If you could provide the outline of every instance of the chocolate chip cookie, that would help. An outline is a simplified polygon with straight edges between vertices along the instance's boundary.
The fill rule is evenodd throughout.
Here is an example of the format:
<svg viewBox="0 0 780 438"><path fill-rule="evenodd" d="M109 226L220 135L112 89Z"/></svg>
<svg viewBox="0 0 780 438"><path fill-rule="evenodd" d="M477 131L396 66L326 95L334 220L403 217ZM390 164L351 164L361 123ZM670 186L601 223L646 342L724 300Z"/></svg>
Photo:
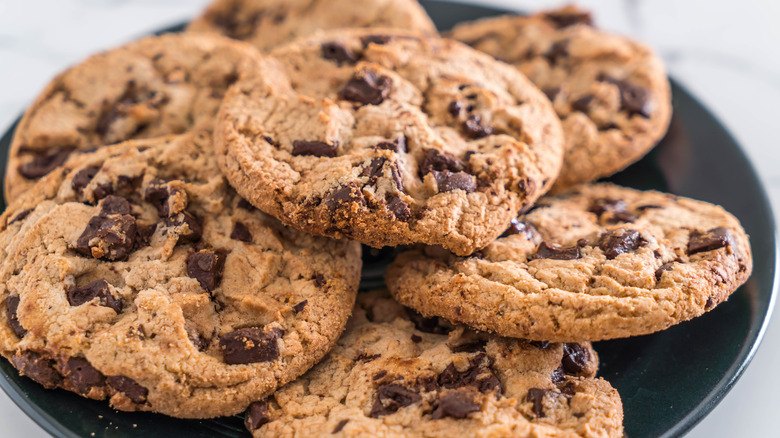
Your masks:
<svg viewBox="0 0 780 438"><path fill-rule="evenodd" d="M97 400L107 398L115 409L159 412L176 417L201 418L235 414L308 370L327 353L342 332L354 302L360 271L360 247L356 243L317 238L284 227L277 220L254 209L231 189L216 167L210 133L200 132L152 139L136 140L76 156L16 200L0 218L0 351L20 372L48 388L60 387Z"/></svg>
<svg viewBox="0 0 780 438"><path fill-rule="evenodd" d="M746 281L753 269L748 237L736 219L719 206L659 192L644 192L607 184L580 186L566 193L541 199L532 211L517 218L499 239L471 257L458 257L434 248L410 251L399 255L387 270L386 280L393 295L403 303L427 315L436 315L506 336L563 342L592 341L652 333L698 316L714 308Z"/></svg>
<svg viewBox="0 0 780 438"><path fill-rule="evenodd" d="M639 159L657 143L667 130L671 115L670 87L661 60L650 48L633 40L596 29L588 12L570 6L562 9L527 16L501 16L458 25L449 35L517 67L548 95L562 121L566 139L566 148L563 167L554 189L560 190L578 183L591 181L613 174Z"/></svg>
<svg viewBox="0 0 780 438"><path fill-rule="evenodd" d="M213 127L214 118L225 91L245 70L254 70L260 53L249 45L218 36L172 34L156 37L150 37L107 52L95 55L57 76L47 87L27 111L17 128L10 152L5 182L6 199L10 201L33 186L36 181L64 163L71 153L131 139L153 137L184 132L193 129L209 129Z"/></svg>
<svg viewBox="0 0 780 438"><path fill-rule="evenodd" d="M286 436L329 436L346 437L369 436L398 437L547 436L622 437L622 404L618 393L604 380L594 378L598 363L596 354L588 343L556 344L498 337L450 325L443 320L423 318L413 312L408 312L381 292L361 293L347 331L327 358L306 374L278 391L266 400L252 404L246 414L246 425L255 437Z"/></svg>
<svg viewBox="0 0 780 438"><path fill-rule="evenodd" d="M311 35L317 31L337 28L394 27L435 35L436 31L434 24L416 0L363 0L359 2L344 0L215 0L201 15L191 22L187 29L191 32L204 32L224 35L234 39L246 41L265 52L299 37Z"/></svg>
<svg viewBox="0 0 780 438"><path fill-rule="evenodd" d="M247 75L228 91L218 117L215 139L219 163L231 184L251 203L289 225L312 234L348 238L376 247L414 243L439 244L463 256L486 245L503 232L520 209L528 207L549 189L558 173L563 151L563 136L559 121L545 96L517 70L455 41L425 37L397 30L359 29L332 31L279 48L255 75Z"/></svg>

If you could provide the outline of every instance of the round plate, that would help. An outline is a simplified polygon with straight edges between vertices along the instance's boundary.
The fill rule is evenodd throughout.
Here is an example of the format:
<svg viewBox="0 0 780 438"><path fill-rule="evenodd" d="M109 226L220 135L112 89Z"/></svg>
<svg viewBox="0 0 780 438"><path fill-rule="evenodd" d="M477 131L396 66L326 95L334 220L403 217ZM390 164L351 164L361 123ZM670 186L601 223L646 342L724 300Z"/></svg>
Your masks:
<svg viewBox="0 0 780 438"><path fill-rule="evenodd" d="M719 204L739 218L751 238L755 270L749 281L726 302L704 316L653 335L596 343L601 360L600 375L618 389L624 404L626 436L633 438L682 435L710 412L739 378L755 352L770 316L776 285L776 235L770 204L754 170L731 135L700 103L678 84L672 81L674 116L667 137L643 159L609 180L637 189L656 189ZM156 437L184 436L193 437L247 437L240 416L203 420L180 420L157 414L117 412L104 401L89 400L63 390L47 390L31 380L20 376L7 360L0 360L0 387L35 421L51 434L61 437L109 437L133 436ZM423 5L441 30L448 29L460 21L507 13L501 10L439 1L423 1ZM364 288L381 286L383 268L395 252L391 250L365 250ZM0 140L0 171L4 172L7 152L15 125ZM165 31L182 30L180 26Z"/></svg>

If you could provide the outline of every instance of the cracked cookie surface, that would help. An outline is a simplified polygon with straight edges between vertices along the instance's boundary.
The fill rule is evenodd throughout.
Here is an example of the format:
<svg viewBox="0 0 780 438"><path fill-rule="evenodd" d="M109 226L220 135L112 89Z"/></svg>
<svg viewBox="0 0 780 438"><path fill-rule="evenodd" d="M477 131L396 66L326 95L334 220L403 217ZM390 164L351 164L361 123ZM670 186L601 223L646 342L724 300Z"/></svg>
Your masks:
<svg viewBox="0 0 780 438"><path fill-rule="evenodd" d="M387 270L386 280L393 295L402 303L428 315L436 315L506 336L566 342L591 341L652 333L701 315L727 299L752 273L752 259L748 238L737 219L720 207L703 202L652 191L644 192L609 184L582 185L559 195L542 198L530 212L517 218L501 237L471 257L457 257L447 252L430 248L413 250L400 254Z"/></svg>
<svg viewBox="0 0 780 438"><path fill-rule="evenodd" d="M455 41L425 37L397 30L368 29L332 31L276 49L257 75L245 77L229 90L219 114L215 136L218 160L229 181L250 202L288 225L316 235L345 236L376 247L415 243L439 244L459 254L468 254L494 240L517 214L548 190L559 171L564 140L559 122L544 94L514 69Z"/></svg>
<svg viewBox="0 0 780 438"><path fill-rule="evenodd" d="M435 35L436 29L428 15L416 0L361 0L359 4L348 0L216 0L198 17L189 24L187 31L214 33L251 43L260 50L266 51L300 37L305 37L318 31L338 28L395 27Z"/></svg>
<svg viewBox="0 0 780 438"><path fill-rule="evenodd" d="M27 111L17 127L10 151L5 182L6 198L9 202L33 186L36 181L64 163L71 154L127 140L182 133L191 130L212 128L215 116L225 91L244 71L256 68L259 52L249 45L219 36L180 34L150 37L93 56L60 74L52 80Z"/></svg>
<svg viewBox="0 0 780 438"><path fill-rule="evenodd" d="M458 25L448 35L516 67L545 92L562 121L566 139L563 168L553 190L561 190L578 183L587 182L616 173L644 156L665 134L671 118L670 86L661 60L650 48L633 40L596 29L588 12L571 6L529 16L501 16Z"/></svg>
<svg viewBox="0 0 780 438"><path fill-rule="evenodd" d="M408 437L497 436L622 437L622 405L618 393L604 380L595 378L599 359L589 343L559 344L504 338L471 331L462 326L454 326L438 318L426 319L402 307L384 292L359 293L358 302L344 335L326 359L302 377L279 390L267 399L251 405L246 414L246 425L256 438L283 436L294 437L319 436L354 437L363 436Z"/></svg>
<svg viewBox="0 0 780 438"><path fill-rule="evenodd" d="M273 218L255 209L232 190L216 166L210 132L131 141L74 157L10 205L0 220L0 352L22 373L48 388L60 387L93 399L108 399L116 409L152 411L183 418L204 418L234 414L305 372L326 354L343 330L355 299L361 267L359 244L314 237L287 228Z"/></svg>

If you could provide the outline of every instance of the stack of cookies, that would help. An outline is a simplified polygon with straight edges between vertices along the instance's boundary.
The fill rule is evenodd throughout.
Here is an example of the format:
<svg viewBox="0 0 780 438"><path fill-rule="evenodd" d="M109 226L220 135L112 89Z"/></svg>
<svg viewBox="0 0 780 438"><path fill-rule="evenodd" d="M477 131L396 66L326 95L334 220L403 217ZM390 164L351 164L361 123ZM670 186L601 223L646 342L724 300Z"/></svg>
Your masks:
<svg viewBox="0 0 780 438"><path fill-rule="evenodd" d="M182 418L208 418L245 413L245 425L254 436L623 436L623 408L617 391L597 374L599 358L589 342L653 333L712 310L748 279L752 269L749 241L738 221L720 207L694 200L591 181L623 169L646 154L665 134L671 115L670 88L659 58L642 44L595 29L588 13L572 7L528 16L506 16L461 24L442 38L415 0L364 0L359 5L337 0L217 0L182 33L150 37L92 57L54 78L16 127L4 188L10 204L0 219L0 351L21 373L48 388L62 388L128 411L151 411ZM362 250L394 246L383 289L358 293Z"/></svg>

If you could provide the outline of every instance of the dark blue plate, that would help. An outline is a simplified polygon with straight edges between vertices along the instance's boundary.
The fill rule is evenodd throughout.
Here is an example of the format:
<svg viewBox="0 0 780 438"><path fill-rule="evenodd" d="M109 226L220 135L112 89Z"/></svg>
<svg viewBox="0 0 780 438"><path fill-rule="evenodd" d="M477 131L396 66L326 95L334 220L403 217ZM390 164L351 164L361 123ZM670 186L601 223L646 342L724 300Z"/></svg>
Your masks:
<svg viewBox="0 0 780 438"><path fill-rule="evenodd" d="M632 438L682 435L710 412L736 382L753 356L766 327L773 305L777 279L776 271L777 253L775 228L770 204L755 171L732 136L697 100L672 80L674 115L670 131L660 145L639 162L609 180L637 189L656 189L719 204L739 218L751 238L755 269L750 280L726 302L704 316L657 334L595 344L602 361L600 374L619 390L624 404L626 435ZM149 413L128 413L115 411L104 402L90 400L62 390L47 390L27 378L20 377L7 361L0 359L0 387L35 421L48 432L58 437L117 437L132 436L155 437L247 437L240 416L207 420L180 420ZM461 21L505 13L501 10L447 2L422 0L423 4L439 27L444 30ZM393 250L365 252L364 287L376 284ZM7 151L15 125L0 140L0 151ZM0 170L4 171L7 153L0 154ZM180 31L181 27L165 30Z"/></svg>

